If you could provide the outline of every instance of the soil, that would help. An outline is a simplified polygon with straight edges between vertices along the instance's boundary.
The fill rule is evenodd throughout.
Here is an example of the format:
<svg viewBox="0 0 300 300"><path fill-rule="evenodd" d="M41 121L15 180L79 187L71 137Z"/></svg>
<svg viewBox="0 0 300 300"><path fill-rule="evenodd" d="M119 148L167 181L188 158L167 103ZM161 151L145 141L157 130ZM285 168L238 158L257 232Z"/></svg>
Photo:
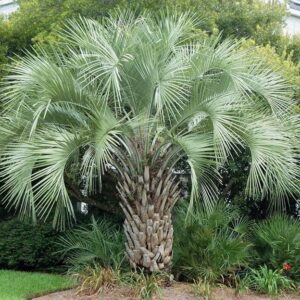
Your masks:
<svg viewBox="0 0 300 300"><path fill-rule="evenodd" d="M121 300L138 300L138 297L135 296L129 288L119 288L115 288L99 295L88 296L78 295L74 289L50 294L40 297L32 299L34 300ZM276 299L281 300L300 300L300 296L293 294L285 294L274 297L269 296L265 295L259 295L251 292L241 295L236 295L235 290L227 287L219 287L214 289L209 299L210 300L272 300ZM181 283L177 283L170 287L164 288L163 293L161 298L158 296L153 297L153 300L197 300L201 299L194 294L191 284Z"/></svg>

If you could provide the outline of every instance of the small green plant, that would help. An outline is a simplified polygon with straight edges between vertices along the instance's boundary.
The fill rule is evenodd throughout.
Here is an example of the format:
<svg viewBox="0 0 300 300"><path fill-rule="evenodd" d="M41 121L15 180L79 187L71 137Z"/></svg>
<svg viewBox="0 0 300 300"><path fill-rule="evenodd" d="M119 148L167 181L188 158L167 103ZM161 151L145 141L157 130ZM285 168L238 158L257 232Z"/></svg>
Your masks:
<svg viewBox="0 0 300 300"><path fill-rule="evenodd" d="M141 287L140 290L139 295L141 300L149 300L151 299L153 295L158 294L160 297L161 299L162 291L162 290L160 286L160 280L158 279L154 276L153 275L147 276L143 275L145 276L142 276L142 280L140 282Z"/></svg>
<svg viewBox="0 0 300 300"><path fill-rule="evenodd" d="M266 266L261 266L258 270L252 269L249 275L251 284L252 287L259 292L268 294L273 295L278 295L281 291L286 290L290 290L294 288L293 281L288 278L283 274L281 270L274 270L270 269Z"/></svg>
<svg viewBox="0 0 300 300"><path fill-rule="evenodd" d="M118 230L114 224L105 219L97 222L93 217L92 222L89 226L80 227L65 234L65 236L60 239L61 252L67 257L67 262L69 266L69 273L79 273L95 266L99 266L104 269L113 269L115 270L120 269L121 265L124 265L124 251L123 237L122 233Z"/></svg>
<svg viewBox="0 0 300 300"><path fill-rule="evenodd" d="M248 291L251 285L251 280L250 276L246 276L248 275L241 277L240 275L236 275L235 280L235 286L236 294L239 295L243 294Z"/></svg>
<svg viewBox="0 0 300 300"><path fill-rule="evenodd" d="M295 285L295 289L299 296L300 294L300 282L296 282Z"/></svg>
<svg viewBox="0 0 300 300"><path fill-rule="evenodd" d="M159 273L145 274L141 269L138 273L137 271L125 274L122 278L123 283L130 286L134 290L136 295L142 300L151 300L154 295L158 295L161 300L162 298L162 286L164 286L168 279L168 275L164 273Z"/></svg>
<svg viewBox="0 0 300 300"><path fill-rule="evenodd" d="M98 294L102 291L115 285L120 282L120 272L111 268L103 268L102 266L94 264L93 266L87 266L83 269L77 273L73 273L73 275L79 282L77 289L77 294L89 295Z"/></svg>
<svg viewBox="0 0 300 300"><path fill-rule="evenodd" d="M255 246L255 250L257 254L257 260L258 264L267 266L272 269L282 269L284 273L293 279L300 280L300 270L298 266L300 265L300 221L291 219L286 216L276 215L256 225L253 231L253 243Z"/></svg>
<svg viewBox="0 0 300 300"><path fill-rule="evenodd" d="M196 280L195 280L192 286L193 288L194 293L197 297L200 300L208 300L210 299L211 291L211 286L209 282L205 279L204 280L200 278Z"/></svg>

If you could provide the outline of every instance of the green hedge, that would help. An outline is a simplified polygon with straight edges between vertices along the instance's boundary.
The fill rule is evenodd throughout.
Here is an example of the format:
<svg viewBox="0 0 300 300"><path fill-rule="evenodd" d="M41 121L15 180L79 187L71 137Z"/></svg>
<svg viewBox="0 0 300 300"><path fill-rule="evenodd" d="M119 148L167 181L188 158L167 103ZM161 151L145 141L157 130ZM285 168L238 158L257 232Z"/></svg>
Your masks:
<svg viewBox="0 0 300 300"><path fill-rule="evenodd" d="M12 219L12 220L0 222L0 269L4 268L20 270L52 270L63 264L62 257L56 253L60 249L57 244L60 234L52 229L51 225L43 224L34 225L30 223L20 221L16 219Z"/></svg>

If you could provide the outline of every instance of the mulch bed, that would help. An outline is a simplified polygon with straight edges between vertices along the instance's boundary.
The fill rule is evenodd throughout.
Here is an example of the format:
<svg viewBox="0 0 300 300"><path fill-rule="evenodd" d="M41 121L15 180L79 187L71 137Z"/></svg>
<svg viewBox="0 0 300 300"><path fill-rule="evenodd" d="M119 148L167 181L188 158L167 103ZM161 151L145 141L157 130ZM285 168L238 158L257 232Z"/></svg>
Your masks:
<svg viewBox="0 0 300 300"><path fill-rule="evenodd" d="M77 295L76 290L73 289L71 290L54 293L33 299L34 300L100 300L138 300L138 297L135 296L129 288L123 288L115 288L99 295L87 296L81 295ZM214 288L212 294L209 299L212 300L272 300L276 299L293 300L300 300L300 296L293 294L286 294L280 295L275 298L270 296L264 295L259 295L251 292L241 295L236 295L235 290L225 287L217 287L219 288ZM182 283L175 283L172 287L168 287L163 289L163 294L161 298L158 296L153 297L153 300L199 300L193 292L192 286L190 284Z"/></svg>

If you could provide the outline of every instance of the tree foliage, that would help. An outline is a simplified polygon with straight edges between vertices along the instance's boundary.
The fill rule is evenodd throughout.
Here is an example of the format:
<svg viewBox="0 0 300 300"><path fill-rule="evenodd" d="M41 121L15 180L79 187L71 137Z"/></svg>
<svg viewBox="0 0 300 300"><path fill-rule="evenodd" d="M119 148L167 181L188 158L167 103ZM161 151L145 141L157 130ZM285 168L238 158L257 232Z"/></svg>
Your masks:
<svg viewBox="0 0 300 300"><path fill-rule="evenodd" d="M1 44L6 45L8 55L18 53L34 43L41 42L53 42L56 38L53 33L61 27L64 21L70 18L81 16L98 19L117 7L124 9L133 8L137 13L145 10L156 12L162 9L168 9L172 14L175 11L180 13L188 11L194 12L201 20L200 28L211 33L222 33L225 38L230 36L239 37L253 38L260 44L265 44L269 42L273 45L277 43L282 32L283 17L285 13L283 7L279 5L274 5L271 10L269 5L257 0L230 1L214 0L200 0L186 1L178 0L174 1L166 0L162 1L152 0L148 1L132 0L113 0L109 1L105 0L68 0L64 1L48 0L19 0L20 9L11 16L9 20L1 24Z"/></svg>
<svg viewBox="0 0 300 300"><path fill-rule="evenodd" d="M299 132L299 119L291 114L294 103L289 87L280 76L249 56L248 52L239 50L239 44L229 40L222 42L212 38L203 41L191 40L196 20L188 15L174 16L169 15L153 19L146 15L136 18L128 12L117 17L107 18L101 23L91 20L70 21L60 37L63 41L62 45L50 51L40 49L36 54L30 54L14 65L2 91L5 112L1 121L2 128L1 143L2 154L1 175L5 179L6 203L19 209L21 214L30 215L34 218L47 218L52 212L55 225L63 229L65 221L74 216L73 210L65 183L70 168L78 167L86 183L88 193L93 193L99 186L94 179L101 180L101 175L112 164L117 171L125 170L135 179L147 165L173 169L178 161L185 159L189 165L192 184L191 203L200 196L208 206L216 196L220 168L234 152L238 153L240 148L248 148L251 154L251 164L246 190L254 197L271 197L280 208L286 195L299 192L298 138Z"/></svg>
<svg viewBox="0 0 300 300"><path fill-rule="evenodd" d="M258 45L254 40L250 39L251 40L244 40L241 46L242 49L253 48L254 50L252 55L260 58L264 64L271 68L275 71L280 73L292 86L295 90L295 98L299 100L300 86L300 63L295 63L294 60L295 51L287 51L288 45L282 50L281 54L276 53L276 48L268 44L264 46Z"/></svg>

